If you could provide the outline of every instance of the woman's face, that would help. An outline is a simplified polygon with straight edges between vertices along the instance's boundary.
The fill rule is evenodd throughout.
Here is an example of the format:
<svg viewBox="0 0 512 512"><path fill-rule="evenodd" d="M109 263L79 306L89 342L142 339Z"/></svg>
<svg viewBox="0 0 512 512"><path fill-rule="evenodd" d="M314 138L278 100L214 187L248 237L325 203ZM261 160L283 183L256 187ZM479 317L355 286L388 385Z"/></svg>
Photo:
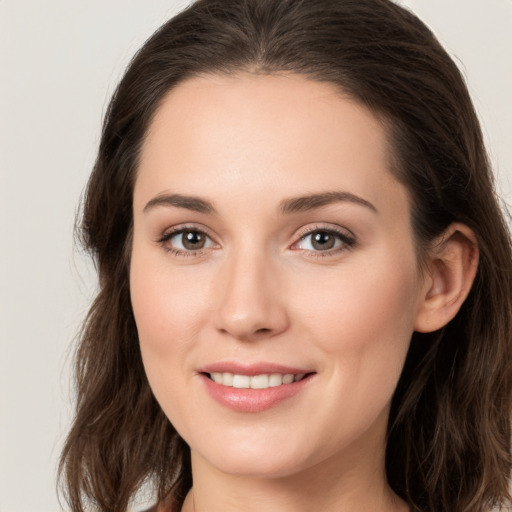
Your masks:
<svg viewBox="0 0 512 512"><path fill-rule="evenodd" d="M389 149L383 127L369 111L342 94L332 85L294 76L260 76L241 74L233 76L210 76L187 80L169 93L152 122L143 147L134 193L134 231L130 275L131 295L145 369L154 394L173 425L190 446L194 459L223 472L259 476L285 476L328 461L343 465L382 463L389 404L404 362L424 287L417 265L406 189L391 175Z"/></svg>

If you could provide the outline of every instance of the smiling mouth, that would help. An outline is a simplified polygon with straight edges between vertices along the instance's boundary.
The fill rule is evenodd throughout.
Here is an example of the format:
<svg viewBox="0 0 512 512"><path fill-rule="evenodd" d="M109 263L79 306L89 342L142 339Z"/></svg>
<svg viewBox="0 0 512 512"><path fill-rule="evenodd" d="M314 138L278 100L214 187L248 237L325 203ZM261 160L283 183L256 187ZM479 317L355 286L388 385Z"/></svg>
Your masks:
<svg viewBox="0 0 512 512"><path fill-rule="evenodd" d="M286 374L276 373L255 375L251 376L240 374L235 374L227 372L213 372L204 374L215 383L228 387L240 389L266 389L290 384L300 381L311 374L306 373L296 374Z"/></svg>

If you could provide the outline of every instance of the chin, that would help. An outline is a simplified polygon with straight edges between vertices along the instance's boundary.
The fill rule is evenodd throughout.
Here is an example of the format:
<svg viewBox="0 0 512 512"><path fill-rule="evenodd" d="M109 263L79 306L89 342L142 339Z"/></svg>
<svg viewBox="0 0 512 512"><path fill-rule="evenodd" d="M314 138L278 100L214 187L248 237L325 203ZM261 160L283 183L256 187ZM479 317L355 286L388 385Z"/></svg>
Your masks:
<svg viewBox="0 0 512 512"><path fill-rule="evenodd" d="M254 437L251 443L233 442L222 443L219 439L214 448L201 446L196 450L192 449L193 462L202 460L222 473L243 477L262 478L280 478L293 475L315 464L312 456L307 454L307 447L303 445L301 449L293 444L289 438L287 442L270 442L268 437L259 442Z"/></svg>
<svg viewBox="0 0 512 512"><path fill-rule="evenodd" d="M297 461L279 457L269 459L261 455L254 457L249 457L245 453L236 457L222 457L218 460L213 459L208 462L222 473L240 477L255 478L282 478L290 476L300 471L302 467Z"/></svg>

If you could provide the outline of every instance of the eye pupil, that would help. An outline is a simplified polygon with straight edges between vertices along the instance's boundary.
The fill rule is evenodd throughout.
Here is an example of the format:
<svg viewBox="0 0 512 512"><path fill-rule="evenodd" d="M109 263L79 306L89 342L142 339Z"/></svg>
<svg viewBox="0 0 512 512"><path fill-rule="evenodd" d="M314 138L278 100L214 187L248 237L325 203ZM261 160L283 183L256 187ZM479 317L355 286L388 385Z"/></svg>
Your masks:
<svg viewBox="0 0 512 512"><path fill-rule="evenodd" d="M325 232L316 232L312 237L312 246L316 249L323 250L327 250L333 248L335 244L335 237L331 233Z"/></svg>
<svg viewBox="0 0 512 512"><path fill-rule="evenodd" d="M182 235L182 240L183 246L187 249L194 250L203 248L206 240L205 235L199 232L195 231L184 231Z"/></svg>

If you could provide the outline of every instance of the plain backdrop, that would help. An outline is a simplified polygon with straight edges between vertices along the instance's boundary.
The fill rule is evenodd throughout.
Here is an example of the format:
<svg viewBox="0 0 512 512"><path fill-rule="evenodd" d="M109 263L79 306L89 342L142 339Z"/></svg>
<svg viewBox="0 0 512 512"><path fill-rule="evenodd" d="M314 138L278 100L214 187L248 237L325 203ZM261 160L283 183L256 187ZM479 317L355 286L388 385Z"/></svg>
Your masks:
<svg viewBox="0 0 512 512"><path fill-rule="evenodd" d="M55 490L56 461L73 411L70 372L73 339L95 290L94 271L85 256L76 247L73 240L74 215L91 168L99 138L101 120L108 98L132 54L161 23L189 3L185 0L0 0L0 512L61 511ZM483 127L503 198L511 203L512 193L512 0L404 0L436 33L466 75Z"/></svg>

